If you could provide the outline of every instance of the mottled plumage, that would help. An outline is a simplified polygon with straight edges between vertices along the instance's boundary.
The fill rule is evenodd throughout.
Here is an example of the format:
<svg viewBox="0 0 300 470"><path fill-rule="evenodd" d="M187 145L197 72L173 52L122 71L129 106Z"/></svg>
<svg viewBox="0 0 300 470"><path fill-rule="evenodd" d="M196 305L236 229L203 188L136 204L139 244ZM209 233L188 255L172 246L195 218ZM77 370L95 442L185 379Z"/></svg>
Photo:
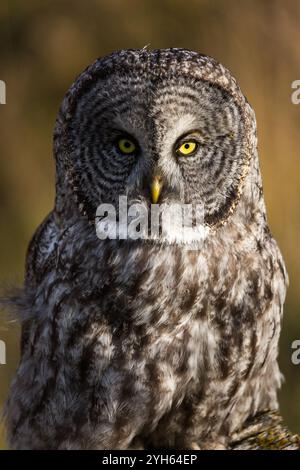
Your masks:
<svg viewBox="0 0 300 470"><path fill-rule="evenodd" d="M21 313L23 328L21 361L12 385L6 411L10 447L21 449L124 449L138 445L180 448L202 448L227 447L231 436L260 411L278 408L277 393L281 378L277 363L278 343L287 278L283 260L267 225L257 150L255 114L231 74L213 59L191 51L176 49L149 51L144 49L120 51L98 60L81 74L67 93L57 119L54 140L57 175L55 207L36 232L28 251L25 287L16 302ZM205 238L196 249L188 250L176 231L160 239L134 240L98 240L94 224L96 208L101 201L115 203L121 193L149 207L151 203L149 187L152 176L159 173L163 181L161 202L180 202L204 205ZM174 145L181 137L195 132L200 146L192 157L174 155ZM139 147L134 155L120 155L115 144L119 135L133 136Z"/></svg>

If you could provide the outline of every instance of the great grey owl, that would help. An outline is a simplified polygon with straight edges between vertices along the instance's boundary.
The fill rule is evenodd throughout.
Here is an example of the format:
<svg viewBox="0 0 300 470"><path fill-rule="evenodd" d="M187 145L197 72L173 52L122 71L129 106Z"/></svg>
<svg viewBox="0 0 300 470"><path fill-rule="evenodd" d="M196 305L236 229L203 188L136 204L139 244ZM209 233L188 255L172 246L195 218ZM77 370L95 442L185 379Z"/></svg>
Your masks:
<svg viewBox="0 0 300 470"><path fill-rule="evenodd" d="M56 205L35 233L28 250L24 288L13 300L19 310L22 322L21 358L6 407L9 446L16 449L119 449L156 447L190 449L227 448L232 436L248 418L263 410L278 409L277 391L281 381L277 360L281 318L288 276L281 255L267 225L258 158L255 115L232 75L214 59L188 50L174 48L159 50L123 50L96 61L80 75L65 96L57 119L54 136L54 151L56 162ZM152 203L203 204L202 236L190 250L176 227L155 237L100 239L95 228L95 215L99 204L116 204L120 195L126 195L129 202L138 201L148 209Z"/></svg>

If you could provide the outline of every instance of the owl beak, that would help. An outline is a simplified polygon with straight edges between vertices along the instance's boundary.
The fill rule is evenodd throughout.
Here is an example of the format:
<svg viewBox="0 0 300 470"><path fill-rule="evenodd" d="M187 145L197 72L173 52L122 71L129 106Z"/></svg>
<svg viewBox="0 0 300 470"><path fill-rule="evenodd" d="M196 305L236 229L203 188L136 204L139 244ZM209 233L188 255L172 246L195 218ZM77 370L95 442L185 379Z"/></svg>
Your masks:
<svg viewBox="0 0 300 470"><path fill-rule="evenodd" d="M159 198L161 192L162 186L162 180L160 176L154 176L151 186L151 196L153 204L156 204Z"/></svg>

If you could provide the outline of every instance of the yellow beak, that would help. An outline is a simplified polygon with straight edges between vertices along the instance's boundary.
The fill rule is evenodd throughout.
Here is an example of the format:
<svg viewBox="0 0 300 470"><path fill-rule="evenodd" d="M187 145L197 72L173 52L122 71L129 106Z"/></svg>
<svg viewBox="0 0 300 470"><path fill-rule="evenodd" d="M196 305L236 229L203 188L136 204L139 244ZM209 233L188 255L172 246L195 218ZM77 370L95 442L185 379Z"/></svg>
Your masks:
<svg viewBox="0 0 300 470"><path fill-rule="evenodd" d="M151 193L152 201L155 205L156 204L159 198L161 192L162 186L162 182L160 177L159 176L155 176L153 179L151 186Z"/></svg>

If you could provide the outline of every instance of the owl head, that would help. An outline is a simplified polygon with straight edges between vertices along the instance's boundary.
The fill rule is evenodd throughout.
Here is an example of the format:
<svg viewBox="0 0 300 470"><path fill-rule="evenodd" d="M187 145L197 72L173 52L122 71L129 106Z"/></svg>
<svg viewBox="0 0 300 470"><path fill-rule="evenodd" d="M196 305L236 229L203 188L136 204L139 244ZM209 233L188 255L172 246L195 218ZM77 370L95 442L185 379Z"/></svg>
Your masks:
<svg viewBox="0 0 300 470"><path fill-rule="evenodd" d="M62 104L56 124L54 146L57 163L57 209L62 213L66 207L70 210L71 200L76 200L72 207L79 208L90 220L94 220L97 207L102 203L116 204L120 195L126 195L129 201L139 201L145 205L170 203L199 204L203 206L203 223L207 228L217 227L232 218L239 205L245 216L245 224L250 213L245 207L256 207L261 193L261 187L256 150L256 125L253 111L230 72L212 58L187 50L179 49L143 50L123 50L97 60L80 75L68 91Z"/></svg>

